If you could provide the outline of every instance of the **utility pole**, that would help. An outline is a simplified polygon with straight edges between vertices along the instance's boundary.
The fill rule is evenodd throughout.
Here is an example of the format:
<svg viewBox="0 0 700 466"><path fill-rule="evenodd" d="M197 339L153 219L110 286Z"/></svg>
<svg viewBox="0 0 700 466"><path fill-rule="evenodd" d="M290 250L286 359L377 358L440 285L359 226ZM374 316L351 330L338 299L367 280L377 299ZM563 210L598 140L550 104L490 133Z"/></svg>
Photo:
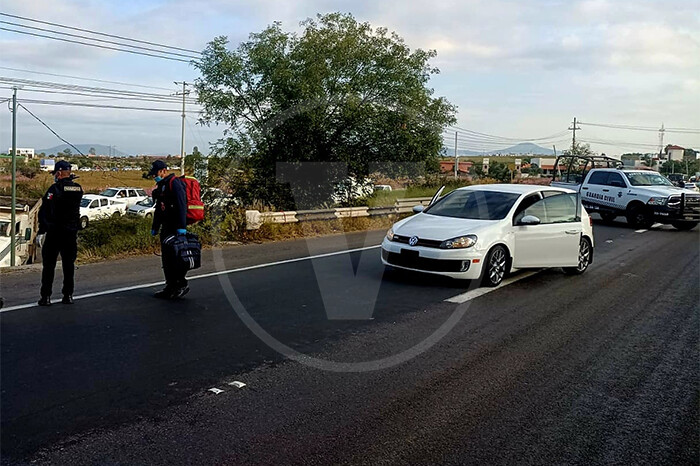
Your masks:
<svg viewBox="0 0 700 466"><path fill-rule="evenodd" d="M455 161L454 170L455 178L457 181L458 177L458 154L457 150L458 138L458 134L456 130L455 133L455 150L454 155Z"/></svg>
<svg viewBox="0 0 700 466"><path fill-rule="evenodd" d="M11 240L10 264L11 268L15 266L16 258L16 153L17 149L16 136L17 95L17 87L13 87L12 110L12 149L11 168L12 172L11 187L11 224L10 228Z"/></svg>
<svg viewBox="0 0 700 466"><path fill-rule="evenodd" d="M581 129L581 128L577 126L577 121L576 117L574 117L572 126L567 129L573 131L572 136L572 153L575 149L576 145L576 131Z"/></svg>
<svg viewBox="0 0 700 466"><path fill-rule="evenodd" d="M185 88L190 84L182 80L182 82L175 82L175 84L182 84L182 93L176 93L176 95L182 95L182 109L181 140L181 175L185 175L185 120L186 116L185 111L186 96L190 92Z"/></svg>

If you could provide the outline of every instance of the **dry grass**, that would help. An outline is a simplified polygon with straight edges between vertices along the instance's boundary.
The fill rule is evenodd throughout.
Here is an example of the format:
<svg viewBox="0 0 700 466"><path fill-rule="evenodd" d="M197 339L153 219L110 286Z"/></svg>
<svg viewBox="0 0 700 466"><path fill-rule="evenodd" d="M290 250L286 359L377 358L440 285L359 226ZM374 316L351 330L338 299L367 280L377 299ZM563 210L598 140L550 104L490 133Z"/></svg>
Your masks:
<svg viewBox="0 0 700 466"><path fill-rule="evenodd" d="M93 171L89 172L76 172L77 178L76 182L80 184L86 193L98 193L109 187L123 186L145 188L151 188L155 185L152 180L142 179L142 171L122 171L118 172L106 171ZM37 198L41 197L53 182L53 176L46 172L42 172L33 178L28 178L21 176L17 176L17 186L18 194L24 197ZM11 175L3 175L0 179L0 195L10 195L11 187Z"/></svg>

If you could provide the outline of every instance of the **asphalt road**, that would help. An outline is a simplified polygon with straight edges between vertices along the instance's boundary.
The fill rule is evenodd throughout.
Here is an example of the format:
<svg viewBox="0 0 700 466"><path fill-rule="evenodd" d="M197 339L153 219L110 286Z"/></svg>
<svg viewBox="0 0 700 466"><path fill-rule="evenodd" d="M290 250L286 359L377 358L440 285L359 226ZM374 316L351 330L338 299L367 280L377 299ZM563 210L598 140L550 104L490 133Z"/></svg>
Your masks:
<svg viewBox="0 0 700 466"><path fill-rule="evenodd" d="M382 270L376 248L351 253L327 254L379 244L381 232L231 248L212 252L203 274L244 267L242 271L193 279L187 300L171 303L152 299L153 286L77 300L75 306L32 307L0 314L0 438L3 464L320 464L698 464L699 453L699 233L661 229L638 233L622 224L595 226L596 260L584 276L570 277L549 269L458 305L444 301L467 290L469 283ZM159 281L157 258L142 258L81 267L77 294ZM29 284L38 277L32 272L1 277L7 307L35 300ZM270 347L282 344L298 353L292 361ZM249 317L268 333L264 341L251 330ZM228 383L240 380L248 385L239 390ZM292 260L309 255L324 255L316 260ZM397 363L390 358L398 354L407 360Z"/></svg>

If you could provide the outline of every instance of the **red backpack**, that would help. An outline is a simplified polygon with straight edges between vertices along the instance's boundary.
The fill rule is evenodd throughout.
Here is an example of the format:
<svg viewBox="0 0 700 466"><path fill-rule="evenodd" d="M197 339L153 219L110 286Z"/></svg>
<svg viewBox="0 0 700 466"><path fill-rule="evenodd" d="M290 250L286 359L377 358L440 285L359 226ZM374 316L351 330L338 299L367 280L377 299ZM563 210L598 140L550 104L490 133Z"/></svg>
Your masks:
<svg viewBox="0 0 700 466"><path fill-rule="evenodd" d="M184 175L179 177L185 186L186 194L187 211L186 214L186 221L188 225L202 221L204 218L204 205L201 199L201 191L200 184L196 178ZM176 177L173 177L170 182L170 188L172 191L172 180Z"/></svg>

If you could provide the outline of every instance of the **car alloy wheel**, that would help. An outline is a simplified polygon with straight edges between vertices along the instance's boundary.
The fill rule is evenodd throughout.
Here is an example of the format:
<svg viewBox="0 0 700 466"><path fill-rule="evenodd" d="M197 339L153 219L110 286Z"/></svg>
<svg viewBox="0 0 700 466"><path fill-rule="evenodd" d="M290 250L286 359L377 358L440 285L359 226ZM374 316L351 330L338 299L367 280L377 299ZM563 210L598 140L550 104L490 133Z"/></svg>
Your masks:
<svg viewBox="0 0 700 466"><path fill-rule="evenodd" d="M586 270L590 263L591 254L591 250L589 242L585 238L581 238L577 270L580 274Z"/></svg>
<svg viewBox="0 0 700 466"><path fill-rule="evenodd" d="M496 246L490 253L488 257L487 267L485 272L484 283L489 286L498 286L502 281L505 276L508 259L505 249L501 246Z"/></svg>

